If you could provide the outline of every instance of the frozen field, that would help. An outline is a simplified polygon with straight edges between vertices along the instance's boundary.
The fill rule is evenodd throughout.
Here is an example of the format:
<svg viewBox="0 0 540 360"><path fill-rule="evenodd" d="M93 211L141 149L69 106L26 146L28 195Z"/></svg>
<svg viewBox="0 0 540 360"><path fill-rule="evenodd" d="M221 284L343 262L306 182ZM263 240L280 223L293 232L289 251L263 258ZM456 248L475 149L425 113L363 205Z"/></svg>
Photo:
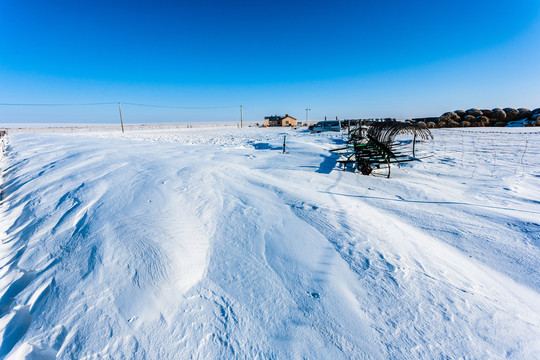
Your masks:
<svg viewBox="0 0 540 360"><path fill-rule="evenodd" d="M534 359L540 354L540 134L535 128L464 130L434 130L435 141L419 145L420 154L433 156L392 169L391 179L342 172L327 150L345 143L343 134L310 134L299 129L203 128L81 134L10 134L7 153L1 161L0 254L0 359L104 358L199 359L249 358L292 359L434 359L449 358L496 359ZM288 154L280 151L286 133Z"/></svg>

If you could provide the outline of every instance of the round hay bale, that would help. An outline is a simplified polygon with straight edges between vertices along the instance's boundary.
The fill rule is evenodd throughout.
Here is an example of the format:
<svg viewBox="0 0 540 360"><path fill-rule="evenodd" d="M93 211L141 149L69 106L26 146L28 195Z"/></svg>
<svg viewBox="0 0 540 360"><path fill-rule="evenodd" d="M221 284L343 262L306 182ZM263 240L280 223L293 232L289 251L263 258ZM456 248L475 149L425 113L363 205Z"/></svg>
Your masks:
<svg viewBox="0 0 540 360"><path fill-rule="evenodd" d="M480 110L473 108L466 110L466 113L475 117L480 116L484 115L483 114Z"/></svg>
<svg viewBox="0 0 540 360"><path fill-rule="evenodd" d="M503 109L506 114L506 121L511 121L518 120L519 116L519 111L513 108L505 108Z"/></svg>
<svg viewBox="0 0 540 360"><path fill-rule="evenodd" d="M533 123L535 127L536 126L540 126L540 118L536 118L538 119Z"/></svg>
<svg viewBox="0 0 540 360"><path fill-rule="evenodd" d="M439 128L443 128L447 126L448 122L444 120L439 119L437 122L437 127Z"/></svg>
<svg viewBox="0 0 540 360"><path fill-rule="evenodd" d="M463 119L463 120L468 122L471 123L475 121L476 119L476 117L472 115L466 115Z"/></svg>
<svg viewBox="0 0 540 360"><path fill-rule="evenodd" d="M475 117L475 121L478 123L483 122L481 123L487 124L491 123L490 122L489 118L486 116L480 116L476 118Z"/></svg>
<svg viewBox="0 0 540 360"><path fill-rule="evenodd" d="M537 114L540 113L540 108L537 108L533 110L532 111L533 114Z"/></svg>
<svg viewBox="0 0 540 360"><path fill-rule="evenodd" d="M438 121L442 121L447 122L451 120L447 115L441 115L438 119L437 121L440 122Z"/></svg>
<svg viewBox="0 0 540 360"><path fill-rule="evenodd" d="M462 118L468 114L463 110L455 110L454 113L460 117L461 118Z"/></svg>
<svg viewBox="0 0 540 360"><path fill-rule="evenodd" d="M490 126L494 126L497 122L502 121L502 122L506 122L506 119L501 120L497 119L492 119L494 118L490 119L489 118L489 123L485 125Z"/></svg>
<svg viewBox="0 0 540 360"><path fill-rule="evenodd" d="M427 127L430 129L436 128L437 127L435 123L436 122L431 121L427 123Z"/></svg>
<svg viewBox="0 0 540 360"><path fill-rule="evenodd" d="M448 121L447 127L452 128L461 126L460 125L459 123L454 121L450 121L449 123Z"/></svg>
<svg viewBox="0 0 540 360"><path fill-rule="evenodd" d="M480 111L482 112L483 116L489 117L488 118L492 116L493 112L492 110L486 109L481 109Z"/></svg>
<svg viewBox="0 0 540 360"><path fill-rule="evenodd" d="M528 118L533 114L532 111L526 108L520 108L518 109L517 109L519 113L519 118L521 119Z"/></svg>
<svg viewBox="0 0 540 360"><path fill-rule="evenodd" d="M427 128L427 126L425 122L424 121L420 121L416 124L419 128L423 128L423 129Z"/></svg>
<svg viewBox="0 0 540 360"><path fill-rule="evenodd" d="M503 127L507 125L507 123L503 121L501 121L497 122L494 126L499 127Z"/></svg>
<svg viewBox="0 0 540 360"><path fill-rule="evenodd" d="M453 120L455 121L460 119L460 118L455 112L451 111L452 112L447 112L442 115L444 117L448 118L449 120Z"/></svg>
<svg viewBox="0 0 540 360"><path fill-rule="evenodd" d="M492 111L492 115L490 118L494 119L498 121L502 121L506 119L506 112L499 108L494 108Z"/></svg>
<svg viewBox="0 0 540 360"><path fill-rule="evenodd" d="M460 125L463 127L470 127L471 125L472 124L468 121L461 121Z"/></svg>

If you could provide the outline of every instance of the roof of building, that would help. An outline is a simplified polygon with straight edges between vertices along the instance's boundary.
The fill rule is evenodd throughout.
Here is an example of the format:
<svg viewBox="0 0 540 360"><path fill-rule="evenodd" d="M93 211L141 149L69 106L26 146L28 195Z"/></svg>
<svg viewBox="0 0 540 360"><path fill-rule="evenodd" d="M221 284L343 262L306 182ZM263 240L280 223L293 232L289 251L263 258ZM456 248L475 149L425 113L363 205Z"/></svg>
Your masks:
<svg viewBox="0 0 540 360"><path fill-rule="evenodd" d="M286 116L281 116L275 115L271 116L267 116L264 118L265 120L274 121L280 121L288 117L297 120L294 117L290 116L287 114L284 115Z"/></svg>

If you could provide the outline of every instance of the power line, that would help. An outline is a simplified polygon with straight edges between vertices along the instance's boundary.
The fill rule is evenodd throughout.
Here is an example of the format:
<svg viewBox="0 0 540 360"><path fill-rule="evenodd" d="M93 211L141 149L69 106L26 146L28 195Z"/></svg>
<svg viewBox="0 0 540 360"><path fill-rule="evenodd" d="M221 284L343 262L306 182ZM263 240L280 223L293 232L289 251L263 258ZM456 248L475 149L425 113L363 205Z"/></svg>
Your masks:
<svg viewBox="0 0 540 360"><path fill-rule="evenodd" d="M85 106L104 105L108 105L115 104L118 102L103 102L99 103L52 103L48 104L44 103L0 103L0 106L24 106L41 107L68 106Z"/></svg>
<svg viewBox="0 0 540 360"><path fill-rule="evenodd" d="M119 103L117 102L97 102L95 103L0 103L0 106L25 106L36 107L75 106L85 106L106 105L110 105ZM182 106L168 105L146 104L140 103L122 102L122 104L128 105L145 107L162 108L194 109L217 109L234 108L238 108L238 105L224 106Z"/></svg>
<svg viewBox="0 0 540 360"><path fill-rule="evenodd" d="M138 103L122 102L122 104L137 106L147 107L162 108L169 108L190 109L217 109L234 108L238 108L239 106L238 105L230 106L184 106L164 105L146 104Z"/></svg>

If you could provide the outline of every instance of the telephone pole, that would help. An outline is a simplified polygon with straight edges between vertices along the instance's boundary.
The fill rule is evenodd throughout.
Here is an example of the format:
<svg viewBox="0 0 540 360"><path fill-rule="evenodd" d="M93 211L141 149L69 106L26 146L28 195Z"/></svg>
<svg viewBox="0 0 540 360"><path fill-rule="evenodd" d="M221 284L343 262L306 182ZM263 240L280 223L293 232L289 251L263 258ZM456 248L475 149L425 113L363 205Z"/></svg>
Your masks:
<svg viewBox="0 0 540 360"><path fill-rule="evenodd" d="M123 132L124 134L124 129L122 117L121 108L120 102L118 102L119 110L120 117L121 123L122 134Z"/></svg>
<svg viewBox="0 0 540 360"><path fill-rule="evenodd" d="M312 111L311 110L308 106L308 108L306 108L306 124L308 120L308 111Z"/></svg>
<svg viewBox="0 0 540 360"><path fill-rule="evenodd" d="M242 105L240 105L241 120L240 125L241 129L243 126L243 112Z"/></svg>

